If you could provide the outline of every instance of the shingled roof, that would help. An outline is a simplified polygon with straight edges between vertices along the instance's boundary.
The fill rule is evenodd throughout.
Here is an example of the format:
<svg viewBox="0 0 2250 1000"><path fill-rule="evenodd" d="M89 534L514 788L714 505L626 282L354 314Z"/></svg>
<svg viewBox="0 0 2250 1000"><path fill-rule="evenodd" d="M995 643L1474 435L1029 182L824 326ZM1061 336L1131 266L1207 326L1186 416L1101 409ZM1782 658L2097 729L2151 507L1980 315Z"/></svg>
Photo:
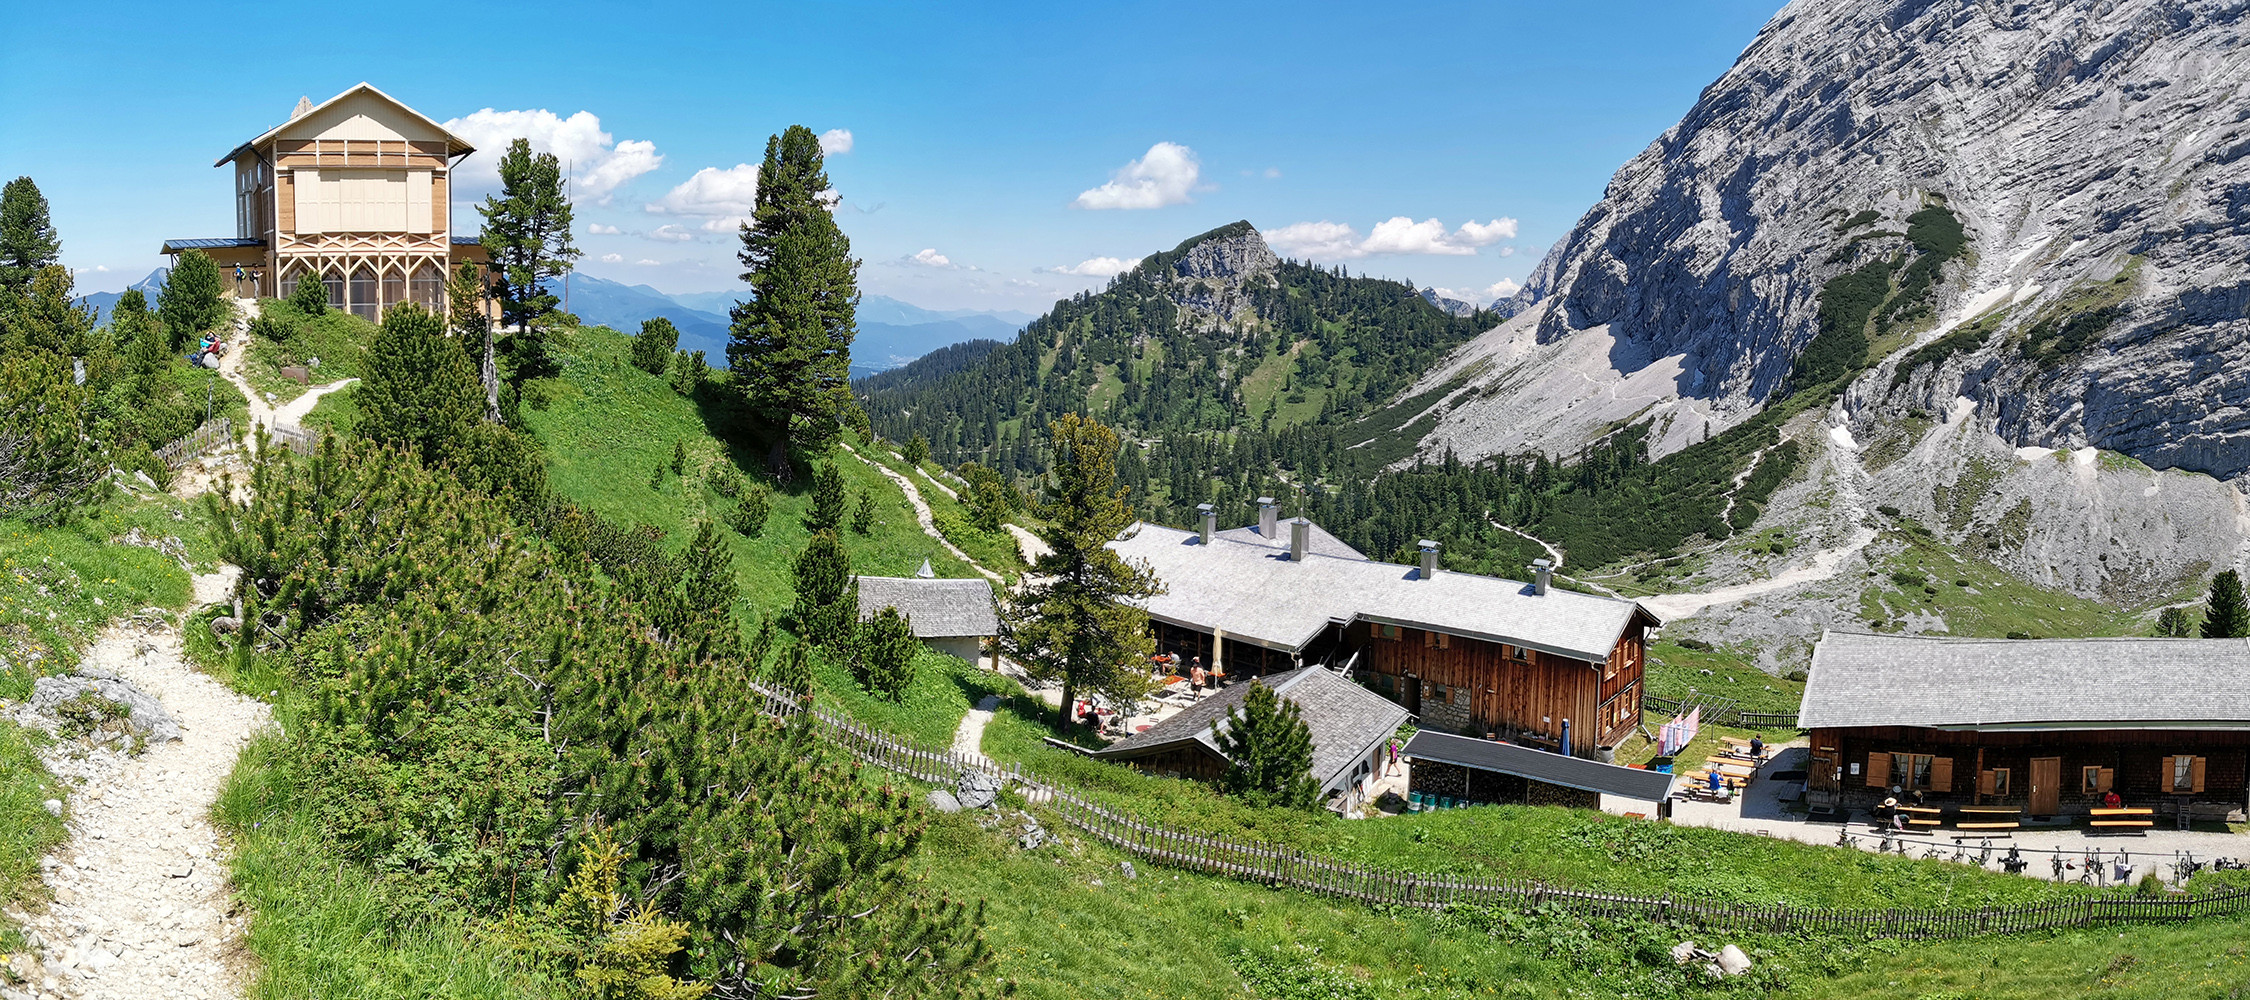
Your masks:
<svg viewBox="0 0 2250 1000"><path fill-rule="evenodd" d="M919 638L984 637L998 634L997 615L990 583L982 579L940 579L872 577L858 577L860 613L863 620L885 607L895 607L909 617L913 632Z"/></svg>
<svg viewBox="0 0 2250 1000"><path fill-rule="evenodd" d="M1256 524L1215 533L1215 538L1261 546L1281 552L1287 552L1291 544L1288 522L1278 522L1273 538L1267 539ZM1308 552L1340 558L1367 561L1369 557L1316 524L1308 522Z"/></svg>
<svg viewBox="0 0 2250 1000"><path fill-rule="evenodd" d="M1798 723L1806 729L1893 726L1972 730L2147 728L2250 728L2250 639L2093 638L2024 640L1954 638L1826 632L1815 647Z"/></svg>
<svg viewBox="0 0 2250 1000"><path fill-rule="evenodd" d="M1522 646L1580 660L1603 661L1636 614L1657 625L1656 617L1636 602L1553 589L1540 596L1529 583L1445 570L1424 581L1416 567L1324 554L1313 548L1302 563L1290 560L1287 544L1269 545L1261 538L1246 543L1217 533L1207 547L1195 533L1142 523L1108 546L1128 559L1146 560L1168 591L1141 602L1153 618L1201 630L1221 629L1227 636L1290 652L1302 649L1333 622L1370 621Z"/></svg>
<svg viewBox="0 0 2250 1000"><path fill-rule="evenodd" d="M1271 687L1278 695L1296 704L1313 740L1313 759L1310 773L1326 793L1350 781L1355 764L1372 751L1375 745L1390 737L1409 716L1402 707L1353 683L1336 672L1320 667L1306 667L1287 673L1254 679L1253 683ZM1137 734L1091 753L1099 758L1126 759L1152 754L1192 740L1218 755L1220 749L1210 730L1215 721L1224 729L1227 712L1247 699L1252 684L1232 684Z"/></svg>
<svg viewBox="0 0 2250 1000"><path fill-rule="evenodd" d="M1669 796L1673 778L1671 774L1618 766L1587 758L1565 756L1529 747L1490 740L1481 740L1424 730L1415 734L1402 753L1413 760L1441 762L1523 777L1553 785L1647 801L1660 801Z"/></svg>

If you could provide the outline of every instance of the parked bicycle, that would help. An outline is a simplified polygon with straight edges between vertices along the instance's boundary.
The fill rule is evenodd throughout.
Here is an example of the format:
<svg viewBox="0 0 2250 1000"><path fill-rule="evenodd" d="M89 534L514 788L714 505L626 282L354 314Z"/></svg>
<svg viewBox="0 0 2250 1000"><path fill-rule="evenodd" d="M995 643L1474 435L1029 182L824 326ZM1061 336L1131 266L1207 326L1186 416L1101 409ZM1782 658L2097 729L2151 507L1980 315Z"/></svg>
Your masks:
<svg viewBox="0 0 2250 1000"><path fill-rule="evenodd" d="M2011 845L2009 851L2002 859L2001 863L2004 870L2010 874L2021 875L2028 867L2030 861L2022 856L2018 847Z"/></svg>

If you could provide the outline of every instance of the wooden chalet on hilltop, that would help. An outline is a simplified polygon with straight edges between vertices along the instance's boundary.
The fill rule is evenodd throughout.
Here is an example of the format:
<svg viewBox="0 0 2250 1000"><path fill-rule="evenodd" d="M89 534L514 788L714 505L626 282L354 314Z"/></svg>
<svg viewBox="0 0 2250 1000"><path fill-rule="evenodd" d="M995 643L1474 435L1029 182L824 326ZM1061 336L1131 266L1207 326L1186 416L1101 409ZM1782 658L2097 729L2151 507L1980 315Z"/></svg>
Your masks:
<svg viewBox="0 0 2250 1000"><path fill-rule="evenodd" d="M2130 805L2208 819L2240 817L2250 805L2250 639L2103 638L2026 640L1948 638L1828 632L1816 645L1798 723L1812 736L1807 793L1822 804L1865 807L1892 793L1919 791L1945 804L2019 807L2031 817L2083 813L2113 790Z"/></svg>
<svg viewBox="0 0 2250 1000"><path fill-rule="evenodd" d="M1425 542L1418 567L1373 561L1302 517L1281 523L1276 505L1263 499L1258 526L1221 532L1207 510L1200 532L1140 524L1109 546L1122 556L1147 562L1168 590L1144 601L1161 650L1223 669L1230 677L1266 675L1317 664L1342 669L1419 717L1423 728L1504 738L1601 757L1639 725L1647 632L1661 622L1637 602L1552 589L1542 560L1531 583L1440 570L1436 545Z"/></svg>
<svg viewBox="0 0 2250 1000"><path fill-rule="evenodd" d="M171 256L193 249L209 255L220 267L230 293L237 298L288 297L303 280L323 283L330 307L376 320L388 306L410 301L442 314L448 273L460 261L488 261L475 233L459 234L452 222L449 198L453 168L475 149L465 140L369 84L363 82L317 105L303 100L288 120L230 150L213 165L233 168L236 232L234 236L167 240L161 250Z"/></svg>

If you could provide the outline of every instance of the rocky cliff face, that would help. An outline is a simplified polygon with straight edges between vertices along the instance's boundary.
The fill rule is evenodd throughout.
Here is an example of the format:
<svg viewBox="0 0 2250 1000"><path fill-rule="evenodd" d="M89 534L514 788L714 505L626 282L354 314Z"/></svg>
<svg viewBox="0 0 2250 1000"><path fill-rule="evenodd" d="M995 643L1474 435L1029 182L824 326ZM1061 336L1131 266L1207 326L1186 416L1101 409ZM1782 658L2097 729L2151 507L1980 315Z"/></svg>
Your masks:
<svg viewBox="0 0 2250 1000"><path fill-rule="evenodd" d="M1273 272L1281 263L1254 226L1244 220L1190 239L1170 252L1145 258L1141 266L1159 279L1169 296L1203 328L1236 324L1252 306L1245 290L1253 285L1264 286L1273 284Z"/></svg>
<svg viewBox="0 0 2250 1000"><path fill-rule="evenodd" d="M2011 445L2114 449L2160 468L2185 468L2240 482L2250 465L2250 115L2250 4L2161 0L1796 2L1777 15L1679 123L1616 173L1602 201L1548 254L1515 302L1525 313L1467 349L1435 381L1472 371L1482 395L1457 407L1429 443L1467 453L1528 445L1564 450L1619 417L1656 418L1663 451L1748 417L1786 385L1796 358L1816 333L1820 293L1829 280L1896 246L1905 217L1931 204L1947 207L1968 230L1968 255L1947 266L1929 296L1931 321L1905 328L1927 346L1962 321L1992 311L1983 340L1925 354L1903 378L1894 369L1917 356L1900 349L1852 390L1853 409L1946 409L1960 395Z"/></svg>

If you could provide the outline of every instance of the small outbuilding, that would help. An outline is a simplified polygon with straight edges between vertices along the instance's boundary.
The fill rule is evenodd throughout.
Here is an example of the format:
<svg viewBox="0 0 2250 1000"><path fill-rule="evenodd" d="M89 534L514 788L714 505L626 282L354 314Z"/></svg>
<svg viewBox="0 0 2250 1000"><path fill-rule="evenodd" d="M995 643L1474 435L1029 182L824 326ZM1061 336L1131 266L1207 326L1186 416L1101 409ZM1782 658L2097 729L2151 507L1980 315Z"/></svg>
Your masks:
<svg viewBox="0 0 2250 1000"><path fill-rule="evenodd" d="M1324 667L1309 667L1230 685L1141 732L1089 754L1164 775L1216 781L1231 766L1213 734L1213 723L1224 729L1229 710L1244 703L1254 683L1271 687L1278 696L1296 705L1313 741L1313 757L1310 775L1320 786L1323 799L1347 808L1359 803L1383 765L1387 741L1409 717L1405 709Z"/></svg>
<svg viewBox="0 0 2250 1000"><path fill-rule="evenodd" d="M858 578L860 615L863 621L883 608L892 606L908 617L914 635L932 648L977 666L985 666L986 649L1000 629L991 584L983 579L892 578L863 576Z"/></svg>
<svg viewBox="0 0 2250 1000"><path fill-rule="evenodd" d="M1426 730L1417 733L1406 746L1403 755L1410 759L1409 790L1429 799L1442 798L1479 804L1528 804L1600 809L1603 794L1658 804L1669 796L1674 775L1604 763L1593 758L1569 756L1495 740L1469 738Z"/></svg>

